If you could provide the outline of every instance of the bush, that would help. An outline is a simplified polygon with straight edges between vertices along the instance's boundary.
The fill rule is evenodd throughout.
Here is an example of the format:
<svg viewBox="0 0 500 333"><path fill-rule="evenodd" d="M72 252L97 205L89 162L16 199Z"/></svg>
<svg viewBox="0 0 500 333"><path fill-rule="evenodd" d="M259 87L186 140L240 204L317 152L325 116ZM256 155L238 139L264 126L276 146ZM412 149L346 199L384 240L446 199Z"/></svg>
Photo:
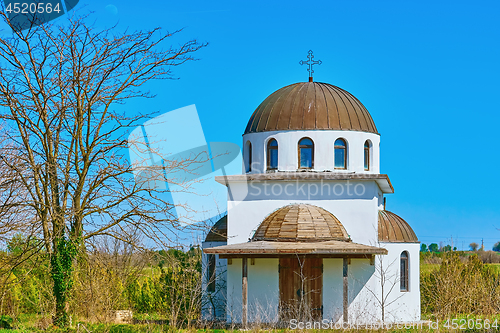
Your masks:
<svg viewBox="0 0 500 333"><path fill-rule="evenodd" d="M498 313L500 309L500 281L498 273L490 267L484 265L480 258L476 255L469 256L464 263L461 261L459 254L454 251L443 256L443 260L439 269L435 271L421 273L421 292L422 312L433 314L438 318L447 318L462 314L490 315Z"/></svg>
<svg viewBox="0 0 500 333"><path fill-rule="evenodd" d="M3 315L1 316L0 317L0 328L7 329L12 329L12 325L13 321L12 317L4 315Z"/></svg>

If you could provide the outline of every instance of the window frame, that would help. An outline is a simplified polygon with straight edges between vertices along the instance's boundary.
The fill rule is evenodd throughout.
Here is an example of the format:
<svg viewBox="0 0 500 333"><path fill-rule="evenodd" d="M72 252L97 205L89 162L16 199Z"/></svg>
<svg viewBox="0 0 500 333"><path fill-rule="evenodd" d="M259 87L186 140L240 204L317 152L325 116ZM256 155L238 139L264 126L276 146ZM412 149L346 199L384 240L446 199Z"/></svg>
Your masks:
<svg viewBox="0 0 500 333"><path fill-rule="evenodd" d="M279 151L278 149L279 145L276 139L274 138L270 138L266 146L266 156L267 162L266 160L267 170L276 170L278 169L279 161ZM276 163L276 167L271 167L271 150L276 150L277 159ZM276 146L271 146L271 143L275 142L276 142Z"/></svg>
<svg viewBox="0 0 500 333"><path fill-rule="evenodd" d="M409 292L409 254L407 250L401 252L400 257L400 291L403 292Z"/></svg>
<svg viewBox="0 0 500 333"><path fill-rule="evenodd" d="M343 138L337 138L334 142L334 169L339 170L347 170L347 161L348 157L347 156L348 152L347 147L347 141ZM342 167L338 167L336 166L335 153L337 149L343 149L344 151L344 166ZM343 147L337 146L336 142L339 140L342 140L343 142Z"/></svg>
<svg viewBox="0 0 500 333"><path fill-rule="evenodd" d="M248 173L252 171L252 145L250 141L248 141L247 144L247 170L246 172Z"/></svg>
<svg viewBox="0 0 500 333"><path fill-rule="evenodd" d="M304 137L299 140L297 145L298 149L297 151L298 153L298 169L308 170L313 169L314 169L314 149L315 145L313 140L309 137ZM311 149L311 167L302 167L301 164L301 149ZM307 139L311 141L311 145L305 145L301 144L301 141L305 140L306 139Z"/></svg>
<svg viewBox="0 0 500 333"><path fill-rule="evenodd" d="M370 171L371 165L371 149L372 145L370 141L371 140L366 140L364 144L364 170L366 171Z"/></svg>

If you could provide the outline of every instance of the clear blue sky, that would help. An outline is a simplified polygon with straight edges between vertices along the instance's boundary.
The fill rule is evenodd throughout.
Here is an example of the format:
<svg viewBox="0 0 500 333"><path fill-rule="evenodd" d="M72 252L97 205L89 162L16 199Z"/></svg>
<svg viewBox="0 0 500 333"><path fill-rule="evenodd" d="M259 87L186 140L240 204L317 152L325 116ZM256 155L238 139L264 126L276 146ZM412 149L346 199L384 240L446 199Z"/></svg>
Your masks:
<svg viewBox="0 0 500 333"><path fill-rule="evenodd" d="M482 237L489 250L500 238L499 180L497 174L500 161L498 132L500 128L499 88L500 64L500 3L496 1L285 1L272 3L261 1L133 1L127 0L83 1L77 6L96 11L97 26L118 22L118 29L146 29L158 27L168 30L186 28L172 43L194 38L211 43L197 54L199 60L174 69L180 79L158 82L148 87L158 95L157 99L128 104L131 113L138 107L164 112L195 103L208 141L229 141L241 145L241 137L249 117L262 100L274 91L288 84L307 80L306 68L298 64L311 48L323 64L315 69L315 80L340 86L355 95L369 110L381 135L381 171L388 174L395 188L395 194L389 196L387 209L405 218L411 225L423 243L453 242L460 250L473 241L480 243Z"/></svg>

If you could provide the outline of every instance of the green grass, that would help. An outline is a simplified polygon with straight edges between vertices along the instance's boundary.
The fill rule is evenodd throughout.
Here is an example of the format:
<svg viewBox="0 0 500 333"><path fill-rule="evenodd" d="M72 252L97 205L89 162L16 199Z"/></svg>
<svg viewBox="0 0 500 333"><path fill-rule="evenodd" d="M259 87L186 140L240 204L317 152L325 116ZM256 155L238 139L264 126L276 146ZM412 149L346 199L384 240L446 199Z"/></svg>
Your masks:
<svg viewBox="0 0 500 333"><path fill-rule="evenodd" d="M440 264L433 264L421 263L420 265L420 269L421 273L428 273L437 270L439 270L440 266ZM490 267L492 268L495 273L500 274L500 264L496 263L497 264L485 264L485 266Z"/></svg>
<svg viewBox="0 0 500 333"><path fill-rule="evenodd" d="M421 263L420 265L420 269L421 273L428 273L437 270L439 270L440 264L431 264Z"/></svg>
<svg viewBox="0 0 500 333"><path fill-rule="evenodd" d="M500 274L500 264L496 263L497 264L485 264L486 266L491 267L494 271L495 273Z"/></svg>

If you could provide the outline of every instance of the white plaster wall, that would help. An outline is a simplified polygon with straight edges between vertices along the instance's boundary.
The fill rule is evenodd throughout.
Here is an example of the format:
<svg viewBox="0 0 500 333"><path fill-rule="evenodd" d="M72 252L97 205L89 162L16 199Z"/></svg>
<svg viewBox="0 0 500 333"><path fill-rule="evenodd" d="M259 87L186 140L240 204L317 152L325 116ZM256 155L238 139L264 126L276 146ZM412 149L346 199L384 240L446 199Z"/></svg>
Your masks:
<svg viewBox="0 0 500 333"><path fill-rule="evenodd" d="M262 323L270 323L278 321L279 293L279 259L275 258L255 258L255 265L251 265L251 259L248 259L248 292L249 320L253 322Z"/></svg>
<svg viewBox="0 0 500 333"><path fill-rule="evenodd" d="M342 317L343 307L343 259L335 259L325 258L323 261L323 318L329 320L336 322Z"/></svg>
<svg viewBox="0 0 500 333"><path fill-rule="evenodd" d="M348 310L349 322L360 323L365 323L375 321L379 318L379 310L374 301L372 292L376 292L377 288L374 277L375 271L375 266L370 264L370 259L352 259L348 267ZM323 291L324 319L335 322L343 321L343 259L323 259L324 270L323 281Z"/></svg>
<svg viewBox="0 0 500 333"><path fill-rule="evenodd" d="M227 259L220 259L218 255L216 255L216 285L215 292L209 295L207 291L208 273L208 255L204 253L202 255L202 307L201 312L203 320L224 320L226 316L227 279ZM226 245L226 242L202 242L202 249Z"/></svg>
<svg viewBox="0 0 500 333"><path fill-rule="evenodd" d="M314 143L314 170L321 171L328 170L338 172L349 172L378 174L380 171L380 135L372 133L356 131L322 130L307 130L305 131L276 131L253 133L243 135L243 142L245 161L248 162L248 142L252 143L252 158L253 164L251 173L261 173L266 172L266 154L268 141L272 138L276 139L278 143L278 171L296 171L298 168L298 141L304 137L308 137L312 139ZM334 170L334 141L339 138L346 139L348 155L347 170ZM364 171L364 144L366 140L370 140L372 144L370 159L370 170ZM246 164L243 173L246 172L247 165Z"/></svg>
<svg viewBox="0 0 500 333"><path fill-rule="evenodd" d="M279 273L278 271L279 259L275 258L255 258L255 265L251 265L251 259L248 259L248 321L256 323L271 323L278 321L279 291ZM242 259L233 259L227 270L228 285L227 322L241 323L242 305Z"/></svg>
<svg viewBox="0 0 500 333"><path fill-rule="evenodd" d="M249 185L261 190L259 195L257 190L250 189L245 201L228 201L228 244L247 242L264 219L275 210L287 205L295 203L305 203L322 207L337 217L351 237L354 242L366 244L374 244L377 238L379 194L378 187L374 181L350 182L351 195L347 192L348 182L331 181L318 182L315 188L308 187L315 182L282 182L267 182L267 196L263 183L256 183ZM341 184L344 189L343 195L332 195L334 184ZM283 189L282 195L273 195L272 191L276 183ZM329 196L326 191L321 193L322 185L328 185L332 191ZM363 195L356 195L354 189L358 184L363 185L363 192L360 186L358 193ZM285 186L288 193L294 193L288 196L285 192ZM337 187L338 193L340 193L340 187ZM232 186L233 191L238 188Z"/></svg>
<svg viewBox="0 0 500 333"><path fill-rule="evenodd" d="M377 245L388 249L389 254L385 256L376 256L375 265L370 265L369 259L351 259L351 263L348 268L348 304L349 322L360 323L367 323L380 322L382 318L382 307L381 302L384 297L385 318L385 322L410 322L420 320L419 243L381 243ZM342 259L324 259L323 292L324 318L336 322L343 320L342 316L343 306L343 285L342 276L343 272ZM409 292L400 292L400 256L403 251L409 251ZM384 286L384 296L382 295L381 274L388 280Z"/></svg>
<svg viewBox="0 0 500 333"><path fill-rule="evenodd" d="M386 248L390 254L383 256L383 263L384 267L390 267L394 271L397 278L397 285L388 297L387 303L393 303L387 306L386 313L386 321L413 321L420 320L421 307L420 298L420 257L419 253L420 249L420 243L380 243L380 246ZM409 255L409 292L401 292L399 283L400 269L400 256L403 251L407 251Z"/></svg>
<svg viewBox="0 0 500 333"><path fill-rule="evenodd" d="M242 305L242 259L232 259L232 264L228 264L227 269L227 322L241 323Z"/></svg>

